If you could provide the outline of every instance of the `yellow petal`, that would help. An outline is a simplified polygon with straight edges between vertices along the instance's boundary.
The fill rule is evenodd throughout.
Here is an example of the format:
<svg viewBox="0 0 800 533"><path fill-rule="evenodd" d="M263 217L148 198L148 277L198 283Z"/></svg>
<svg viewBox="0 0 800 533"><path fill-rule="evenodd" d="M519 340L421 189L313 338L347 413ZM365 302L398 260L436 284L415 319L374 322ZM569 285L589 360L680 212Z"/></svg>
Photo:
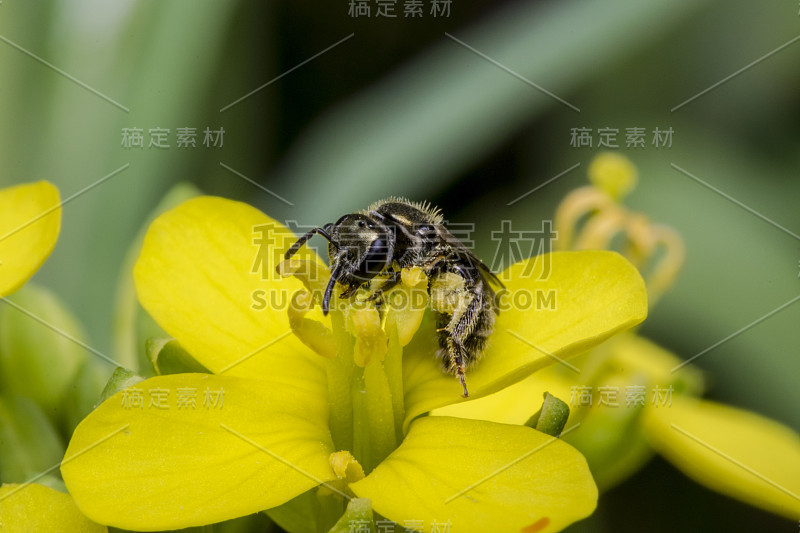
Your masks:
<svg viewBox="0 0 800 533"><path fill-rule="evenodd" d="M435 522L441 525L450 522L450 531L462 533L494 531L515 532L546 532L559 531L571 523L589 515L597 504L597 490L585 461L579 452L564 442L527 427L445 417L427 417L414 422L404 442L365 479L349 486L357 496L371 499L375 511L400 524L406 521L420 521L427 532Z"/></svg>
<svg viewBox="0 0 800 533"><path fill-rule="evenodd" d="M328 412L325 398L274 379L255 380L205 374L179 374L152 378L122 391L103 403L77 427L62 463L62 474L68 489L83 512L97 522L134 530L175 529L227 520L279 505L324 481L335 478L328 461L334 448L327 428Z"/></svg>
<svg viewBox="0 0 800 533"><path fill-rule="evenodd" d="M578 374L560 365L554 365L536 372L527 378L496 393L472 401L449 405L432 411L432 415L462 417L514 424L525 424L541 403L543 393L547 391L570 405L571 410L567 427L581 424L561 437L580 451L586 458L601 493L638 471L652 456L653 452L640 429L640 416L645 406L636 404L627 405L627 386L648 383L665 387L677 380L668 372L681 361L647 340L627 332L617 336L589 353L570 360L583 370ZM598 405L600 386L616 392L609 405ZM592 407L580 406L581 389L590 389L593 398ZM652 376L652 381L642 381L643 375Z"/></svg>
<svg viewBox="0 0 800 533"><path fill-rule="evenodd" d="M0 489L0 530L9 533L19 533L35 531L67 531L77 533L98 533L107 532L107 528L90 521L81 513L69 495L39 484L28 484L24 485L4 484Z"/></svg>
<svg viewBox="0 0 800 533"><path fill-rule="evenodd" d="M300 387L326 390L322 359L299 341L291 331L287 310L292 295L304 286L295 278L283 278L274 271L285 251L297 239L288 229L252 207L242 203L213 197L201 197L188 201L158 217L148 230L134 273L138 295L142 304L158 323L204 366L214 372L255 378L281 372L285 378ZM311 254L304 248L298 256ZM261 246L257 241L263 237L267 241Z"/></svg>
<svg viewBox="0 0 800 533"><path fill-rule="evenodd" d="M7 296L21 287L41 266L53 250L60 230L61 218L60 199L58 189L47 181L41 181L36 183L0 189L0 297Z"/></svg>
<svg viewBox="0 0 800 533"><path fill-rule="evenodd" d="M547 368L532 375L521 381L493 394L476 399L472 401L453 404L434 410L431 414L437 416L451 416L511 424L524 425L541 406L544 392L548 392L565 402L569 403L571 395L570 383L551 368Z"/></svg>
<svg viewBox="0 0 800 533"><path fill-rule="evenodd" d="M601 380L608 374L617 374L623 376L631 382L643 378L650 386L673 387L676 394L689 394L697 396L703 393L703 377L699 369L690 365L681 366L682 360L676 355L646 338L631 332L627 332L616 337L598 349L608 353L603 360L598 357L597 361L602 363L594 379ZM680 367L680 372L675 371Z"/></svg>
<svg viewBox="0 0 800 533"><path fill-rule="evenodd" d="M473 369L467 369L467 381L471 399L485 396L517 382L538 369L554 363L561 364L570 356L598 345L613 335L640 323L647 315L647 296L643 280L634 266L616 252L586 251L582 252L558 252L530 259L513 265L502 275L508 291L501 301L501 310L484 356ZM436 344L431 320L423 323L417 336L404 352L404 377L406 408L406 426L415 417L435 408L461 401L459 384L452 376L444 374L434 357Z"/></svg>
<svg viewBox="0 0 800 533"><path fill-rule="evenodd" d="M708 401L697 401L675 398L671 407L646 409L645 424L648 436L657 450L690 477L714 490L794 520L800 519L800 437L795 431L774 421L748 411Z"/></svg>

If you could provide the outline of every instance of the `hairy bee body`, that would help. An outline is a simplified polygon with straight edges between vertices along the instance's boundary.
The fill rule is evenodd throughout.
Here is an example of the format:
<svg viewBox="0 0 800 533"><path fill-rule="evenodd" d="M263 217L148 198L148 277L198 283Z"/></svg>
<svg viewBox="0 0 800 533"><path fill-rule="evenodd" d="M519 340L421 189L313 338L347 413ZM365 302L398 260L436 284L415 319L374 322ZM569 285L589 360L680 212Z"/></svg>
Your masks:
<svg viewBox="0 0 800 533"><path fill-rule="evenodd" d="M490 282L502 286L500 282L480 260L446 229L440 211L427 204L416 203L400 198L390 198L374 203L363 211L342 216L338 221L311 230L298 240L285 254L287 259L295 253L315 234L323 235L329 242L331 276L323 298L323 311L327 314L333 289L337 281L345 288L339 297L350 298L356 289L377 279L379 286L373 289L375 299L399 282L403 268L419 267L429 278L428 290L433 310L439 314L438 323L439 354L444 370L460 378L464 397L468 396L464 371L480 357L493 330L497 308Z"/></svg>

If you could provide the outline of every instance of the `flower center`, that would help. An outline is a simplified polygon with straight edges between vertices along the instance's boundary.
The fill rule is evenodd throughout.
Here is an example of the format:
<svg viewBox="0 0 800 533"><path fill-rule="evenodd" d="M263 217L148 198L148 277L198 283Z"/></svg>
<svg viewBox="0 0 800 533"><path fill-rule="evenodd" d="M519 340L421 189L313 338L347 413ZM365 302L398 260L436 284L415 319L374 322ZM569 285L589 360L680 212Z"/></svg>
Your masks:
<svg viewBox="0 0 800 533"><path fill-rule="evenodd" d="M306 287L294 295L288 313L293 333L307 346L326 359L331 436L337 449L346 451L336 461L354 461L361 471L368 473L392 452L402 440L402 426L405 413L403 396L402 347L409 343L419 327L428 304L427 277L418 267L401 271L401 283L378 299L369 289L362 288L345 298L335 289L328 317L324 316L319 307L330 273L323 265L315 262L290 259L280 264L277 270L281 275L298 277Z"/></svg>

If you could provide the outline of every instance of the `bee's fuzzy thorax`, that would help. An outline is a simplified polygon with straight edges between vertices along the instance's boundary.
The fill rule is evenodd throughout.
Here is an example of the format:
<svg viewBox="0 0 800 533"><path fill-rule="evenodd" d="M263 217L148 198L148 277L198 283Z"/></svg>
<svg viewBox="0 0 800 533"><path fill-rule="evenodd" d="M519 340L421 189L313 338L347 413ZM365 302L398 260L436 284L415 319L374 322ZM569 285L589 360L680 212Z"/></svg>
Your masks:
<svg viewBox="0 0 800 533"><path fill-rule="evenodd" d="M423 212L429 218L431 223L436 224L440 224L444 222L443 216L439 208L426 201L420 202L416 202L400 196L390 196L386 198L372 203L366 210L361 211L362 214L369 214L384 205L393 203L405 205L409 205Z"/></svg>

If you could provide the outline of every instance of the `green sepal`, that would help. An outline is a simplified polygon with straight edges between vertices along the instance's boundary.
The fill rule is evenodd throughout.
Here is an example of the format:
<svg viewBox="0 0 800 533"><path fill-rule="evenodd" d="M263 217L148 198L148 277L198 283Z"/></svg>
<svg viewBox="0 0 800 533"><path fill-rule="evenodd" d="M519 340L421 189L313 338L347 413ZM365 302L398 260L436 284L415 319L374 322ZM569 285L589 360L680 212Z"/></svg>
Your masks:
<svg viewBox="0 0 800 533"><path fill-rule="evenodd" d="M546 391L543 396L544 400L541 408L527 421L525 425L552 436L559 437L569 417L570 411L569 406L561 400Z"/></svg>
<svg viewBox="0 0 800 533"><path fill-rule="evenodd" d="M328 533L349 533L354 531L363 532L367 531L374 533L375 529L373 521L373 513L370 499L366 498L354 498L350 500L344 513L334 526L330 529Z"/></svg>
<svg viewBox="0 0 800 533"><path fill-rule="evenodd" d="M117 367L106 384L95 407L114 395L120 391L144 381L143 377L126 368L121 367Z"/></svg>
<svg viewBox="0 0 800 533"><path fill-rule="evenodd" d="M183 373L211 373L211 371L197 361L194 357L181 347L179 343L173 339L147 339L145 352L152 365L154 370L157 375L163 375Z"/></svg>

